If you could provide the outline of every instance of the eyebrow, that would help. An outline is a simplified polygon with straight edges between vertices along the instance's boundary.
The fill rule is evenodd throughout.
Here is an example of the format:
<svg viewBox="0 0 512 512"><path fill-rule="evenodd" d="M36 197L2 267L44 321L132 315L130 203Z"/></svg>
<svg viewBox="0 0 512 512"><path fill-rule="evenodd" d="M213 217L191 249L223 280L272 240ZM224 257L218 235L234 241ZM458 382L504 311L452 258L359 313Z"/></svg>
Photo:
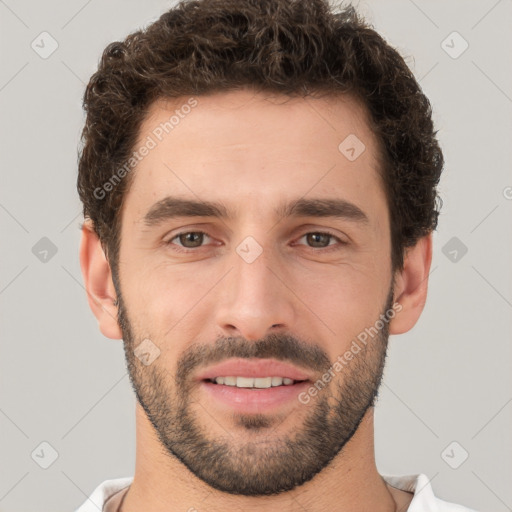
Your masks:
<svg viewBox="0 0 512 512"><path fill-rule="evenodd" d="M334 218L352 221L362 224L369 225L369 218L358 206L345 200L336 198L321 198L307 199L302 198L280 205L274 211L275 217L279 220L288 217L305 217ZM142 220L147 227L154 227L168 220L184 217L213 217L225 220L230 220L233 216L223 204L218 202L201 201L168 196L157 202L147 211Z"/></svg>

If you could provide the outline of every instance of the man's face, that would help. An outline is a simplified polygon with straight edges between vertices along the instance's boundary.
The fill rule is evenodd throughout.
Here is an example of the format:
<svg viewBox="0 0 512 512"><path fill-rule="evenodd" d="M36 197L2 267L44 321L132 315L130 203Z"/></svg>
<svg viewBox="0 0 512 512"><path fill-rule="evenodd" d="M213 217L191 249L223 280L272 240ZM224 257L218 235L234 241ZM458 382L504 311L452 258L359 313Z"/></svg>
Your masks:
<svg viewBox="0 0 512 512"><path fill-rule="evenodd" d="M363 111L352 99L290 99L243 91L197 97L194 108L180 108L189 98L154 104L141 129L137 149L146 144L152 147L138 164L123 207L119 269L119 315L130 376L139 401L167 451L187 466L195 475L217 489L236 494L266 495L287 491L311 479L329 463L350 439L375 399L383 369L388 335L387 324L350 358L344 356L358 336L389 311L393 303L389 217L384 192L378 174L377 147ZM226 211L224 217L182 206L178 211L164 199L169 198L216 203ZM351 203L339 209L340 216L322 215L320 200ZM342 370L333 371L316 393L308 393L336 361L343 361ZM176 111L172 129L161 129ZM353 142L355 136L366 146L363 152ZM300 200L298 208L288 212L286 206ZM212 377L241 377L217 382ZM271 386L259 389L244 386ZM333 202L326 211L334 212Z"/></svg>

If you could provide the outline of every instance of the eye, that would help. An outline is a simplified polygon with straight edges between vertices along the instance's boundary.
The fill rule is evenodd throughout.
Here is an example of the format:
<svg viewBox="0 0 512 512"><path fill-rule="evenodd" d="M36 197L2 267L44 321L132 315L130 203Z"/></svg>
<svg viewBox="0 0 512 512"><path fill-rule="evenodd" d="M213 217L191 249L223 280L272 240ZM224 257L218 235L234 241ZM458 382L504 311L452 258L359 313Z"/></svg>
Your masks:
<svg viewBox="0 0 512 512"><path fill-rule="evenodd" d="M165 245L173 246L173 249L179 252L191 252L195 249L202 247L205 237L211 238L208 234L202 231L180 232L170 239L164 242ZM310 232L303 235L299 240L306 238L307 242L312 249L325 249L325 252L338 249L338 245L347 245L347 242L345 242L333 234L326 232ZM331 244L333 240L339 243ZM174 242L176 239L177 243Z"/></svg>
<svg viewBox="0 0 512 512"><path fill-rule="evenodd" d="M191 232L183 232L176 235L172 238L165 242L163 242L167 245L176 245L177 247L181 247L185 249L192 249L196 248L201 247L205 236L209 238L209 236L205 232L199 231L193 231ZM174 247L179 252L188 252L181 249ZM174 244L173 241L178 240L180 244Z"/></svg>
<svg viewBox="0 0 512 512"><path fill-rule="evenodd" d="M310 243L314 245L309 246L313 248L322 249L326 248L333 246L329 242L333 240L337 241L341 245L347 245L344 241L332 234L327 232L310 232L303 235L299 240L306 238L308 244ZM336 244L335 243L333 249L337 249ZM332 249L329 248L328 251Z"/></svg>

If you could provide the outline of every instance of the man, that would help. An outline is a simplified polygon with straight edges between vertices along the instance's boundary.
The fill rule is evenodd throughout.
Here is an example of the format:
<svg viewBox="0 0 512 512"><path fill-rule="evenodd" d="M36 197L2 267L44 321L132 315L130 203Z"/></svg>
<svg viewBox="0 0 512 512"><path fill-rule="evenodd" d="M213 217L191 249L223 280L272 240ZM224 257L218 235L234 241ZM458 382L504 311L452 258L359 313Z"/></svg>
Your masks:
<svg viewBox="0 0 512 512"><path fill-rule="evenodd" d="M85 94L86 121L79 167L78 189L85 208L80 259L90 306L106 338L123 339L128 370L136 396L137 455L135 477L104 481L79 510L131 511L222 511L457 511L470 510L436 498L425 475L383 477L377 471L374 455L373 412L385 361L388 335L405 333L415 325L425 305L432 252L432 231L437 227L437 191L444 160L432 124L430 104L401 57L350 8L334 14L325 0L202 0L179 4L146 29L108 46Z"/></svg>

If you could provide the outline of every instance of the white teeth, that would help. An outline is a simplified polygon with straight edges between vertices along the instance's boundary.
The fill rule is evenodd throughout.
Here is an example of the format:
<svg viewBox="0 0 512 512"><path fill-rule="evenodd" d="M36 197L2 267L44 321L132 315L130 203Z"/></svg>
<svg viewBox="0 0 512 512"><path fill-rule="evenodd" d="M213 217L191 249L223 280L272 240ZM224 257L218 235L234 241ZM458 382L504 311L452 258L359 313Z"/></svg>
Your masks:
<svg viewBox="0 0 512 512"><path fill-rule="evenodd" d="M271 377L266 377L264 378L254 378L254 387L257 388L270 388L272 379Z"/></svg>
<svg viewBox="0 0 512 512"><path fill-rule="evenodd" d="M218 384L222 384L230 386L234 386L242 388L257 388L262 389L284 385L292 385L294 381L291 378L275 377L249 378L245 377L226 376L224 377L217 377L212 380Z"/></svg>
<svg viewBox="0 0 512 512"><path fill-rule="evenodd" d="M281 377L272 377L271 380L271 384L273 387L282 385L283 383L283 378Z"/></svg>
<svg viewBox="0 0 512 512"><path fill-rule="evenodd" d="M223 379L224 381L223 383L226 385L232 386L236 386L237 382L237 381L236 377L224 377ZM223 384L221 383L223 382L218 382L217 377L216 382L219 384ZM222 377L220 377L221 378L222 380Z"/></svg>
<svg viewBox="0 0 512 512"><path fill-rule="evenodd" d="M237 387L250 388L254 387L254 378L247 378L238 376L237 378L236 376L236 385Z"/></svg>

